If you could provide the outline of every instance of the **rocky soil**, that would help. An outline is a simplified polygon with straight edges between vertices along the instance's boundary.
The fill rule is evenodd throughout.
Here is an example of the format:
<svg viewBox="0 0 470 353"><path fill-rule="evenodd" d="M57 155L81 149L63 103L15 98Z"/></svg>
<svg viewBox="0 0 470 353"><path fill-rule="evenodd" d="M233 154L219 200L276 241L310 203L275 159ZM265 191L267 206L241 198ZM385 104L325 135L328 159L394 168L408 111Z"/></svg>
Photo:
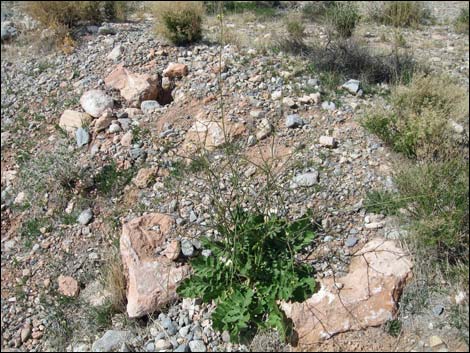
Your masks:
<svg viewBox="0 0 470 353"><path fill-rule="evenodd" d="M2 5L2 35L11 36L2 46L1 77L1 225L2 273L1 307L2 351L165 351L336 350L405 350L424 351L469 350L450 324L450 297L437 295L427 312L411 315L399 310L397 299L405 285L411 281L412 264L399 243L403 232L396 219L366 212L362 205L367 191L379 188L394 189L392 176L402 159L361 127L357 120L364 108L381 101L379 93L390 89L384 84L373 94L356 95L357 90L349 86L334 94L327 92L318 76L305 72L306 62L300 58L264 50L262 46L280 30L275 21L256 22L255 18L226 17L226 27L239 35L240 42L222 47L215 41L218 29L215 18L207 21L205 42L187 47L175 47L152 33L153 22L149 18L82 28L75 50L70 54L46 51L41 45L27 40L36 25L11 4ZM214 170L221 171L221 195L230 194L229 174L223 167L225 158L219 147L227 142L235 142L246 158L236 167L244 177L242 188L256 192L266 183L259 163L268 163L276 173L280 187L278 195L285 203L272 211L295 218L313 209L319 235L301 258L313 266L323 289L299 308L283 306L301 334L297 346L284 346L269 332L243 344L231 343L228 333L212 330L210 314L214 307L195 300L178 299L173 289L188 273L187 260L204 251L197 237L206 233L213 213L206 192L211 186L196 172L183 171L181 165L192 157L196 147L203 145L209 150ZM468 35L455 33L448 22L464 3L432 2L438 23L404 32L407 44L417 58L429 64L432 70L450 73L468 87L469 49ZM127 307L104 320L97 312L111 295L103 285L103 269L114 256L122 259L128 280ZM389 27L362 23L357 34L372 46L388 47ZM382 327L398 313L405 326L398 338L390 335ZM55 188L70 174L79 175L64 198ZM339 301L341 310L321 309L325 298ZM361 292L367 284L360 282L370 275L377 287L373 291ZM325 35L322 27L310 25L307 29L312 37ZM44 190L39 187L48 178L57 181ZM224 132L221 126L221 102L224 108ZM312 307L321 313L309 315ZM383 265L389 272L377 270Z"/></svg>

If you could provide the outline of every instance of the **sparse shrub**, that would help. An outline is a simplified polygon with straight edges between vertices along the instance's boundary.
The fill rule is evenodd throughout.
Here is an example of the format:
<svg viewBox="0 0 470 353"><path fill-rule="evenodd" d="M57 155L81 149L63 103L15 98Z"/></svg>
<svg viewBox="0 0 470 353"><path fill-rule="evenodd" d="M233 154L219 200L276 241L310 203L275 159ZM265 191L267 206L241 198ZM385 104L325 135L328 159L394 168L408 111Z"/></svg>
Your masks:
<svg viewBox="0 0 470 353"><path fill-rule="evenodd" d="M469 13L469 7L467 4L467 7L461 9L459 15L455 21L454 25L457 32L465 33L469 34L469 20L470 22Z"/></svg>
<svg viewBox="0 0 470 353"><path fill-rule="evenodd" d="M93 178L95 188L100 194L109 196L110 195L118 193L123 187L129 183L134 175L135 170L132 168L125 170L119 170L114 161L106 165L105 164Z"/></svg>
<svg viewBox="0 0 470 353"><path fill-rule="evenodd" d="M445 161L432 162L407 168L399 173L396 178L396 184L401 196L410 200L407 207L414 221L411 227L411 236L409 240L420 257L428 263L438 266L445 271L448 265L468 264L469 238L469 163L459 158Z"/></svg>
<svg viewBox="0 0 470 353"><path fill-rule="evenodd" d="M288 52L286 53L300 54L308 49L304 41L306 35L305 32L305 26L302 21L298 16L290 16L286 18L285 24L287 32L287 36L282 36L275 41L274 49L278 51Z"/></svg>
<svg viewBox="0 0 470 353"><path fill-rule="evenodd" d="M421 24L426 20L430 19L431 15L430 11L422 1L387 1L386 2L382 2L376 6L371 6L369 13L369 17L377 22L398 27L415 27Z"/></svg>
<svg viewBox="0 0 470 353"><path fill-rule="evenodd" d="M382 213L388 215L396 215L400 209L406 205L406 201L401 199L399 194L391 191L385 191L375 190L367 193L366 199L364 203L364 207L368 212L375 213Z"/></svg>
<svg viewBox="0 0 470 353"><path fill-rule="evenodd" d="M359 19L359 13L357 7L354 3L347 1L349 2L334 2L334 4L326 8L325 17L327 24L330 28L330 32L332 29L338 36L342 38L346 38L351 37L354 30Z"/></svg>
<svg viewBox="0 0 470 353"><path fill-rule="evenodd" d="M371 83L406 81L410 79L418 66L410 54L395 51L387 55L382 55L373 53L365 46L351 38L346 40L337 40L329 42L327 45L315 45L307 51L314 70L318 72L324 72L333 73L337 76L341 76L345 79L354 78L362 80Z"/></svg>
<svg viewBox="0 0 470 353"><path fill-rule="evenodd" d="M65 209L66 204L75 191L79 190L87 183L85 175L87 174L85 169L80 166L74 153L69 152L65 146L59 146L53 151L42 151L36 157L29 160L20 166L18 189L25 192L25 202L33 206L30 211L32 215L36 215L41 214L44 207L51 206L59 210Z"/></svg>
<svg viewBox="0 0 470 353"><path fill-rule="evenodd" d="M464 89L455 84L447 77L427 77L422 75L414 78L410 85L396 87L392 92L390 100L391 108L370 111L364 118L363 123L365 127L379 136L396 151L404 154L409 157L424 159L442 159L459 152L455 148L456 142L452 137L452 132L449 126L449 116L458 122L463 122L468 116L468 96Z"/></svg>
<svg viewBox="0 0 470 353"><path fill-rule="evenodd" d="M202 37L202 24L204 12L204 8L202 2L177 1L175 2L156 2L153 8L153 10L158 21L156 31L164 36L176 45L185 45L199 41Z"/></svg>
<svg viewBox="0 0 470 353"><path fill-rule="evenodd" d="M25 11L33 18L38 21L46 27L50 27L60 25L64 25L70 28L74 26L80 21L96 23L106 20L110 21L115 20L125 20L128 12L128 5L123 1L34 1L27 1L24 6Z"/></svg>
<svg viewBox="0 0 470 353"><path fill-rule="evenodd" d="M249 11L255 14L259 18L264 18L272 17L276 15L276 8L281 7L282 3L279 1L225 1L221 2L217 1L203 1L208 14L218 14L221 10L225 13L241 13Z"/></svg>
<svg viewBox="0 0 470 353"><path fill-rule="evenodd" d="M313 21L323 20L325 15L329 8L335 6L335 1L308 1L303 5L302 10L302 16L306 19Z"/></svg>

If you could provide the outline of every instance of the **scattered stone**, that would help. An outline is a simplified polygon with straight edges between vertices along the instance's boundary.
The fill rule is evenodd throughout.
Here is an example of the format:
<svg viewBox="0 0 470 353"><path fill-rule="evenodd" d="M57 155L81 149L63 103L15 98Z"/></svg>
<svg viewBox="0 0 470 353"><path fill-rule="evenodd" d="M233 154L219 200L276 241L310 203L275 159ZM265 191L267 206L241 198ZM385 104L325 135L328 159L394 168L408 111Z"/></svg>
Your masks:
<svg viewBox="0 0 470 353"><path fill-rule="evenodd" d="M236 137L244 133L246 129L244 125L240 123L234 123L227 120L222 125L222 121L212 121L203 119L199 117L186 135L184 147L187 150L191 150L195 148L203 146L209 150L213 150L227 142L231 142Z"/></svg>
<svg viewBox="0 0 470 353"><path fill-rule="evenodd" d="M156 101L154 100L146 100L148 101L143 101L141 104L141 111L145 114L149 114L154 112L162 106Z"/></svg>
<svg viewBox="0 0 470 353"><path fill-rule="evenodd" d="M106 113L101 116L100 118L95 121L94 127L94 131L97 133L98 133L106 129L111 125L112 119L112 115L106 112Z"/></svg>
<svg viewBox="0 0 470 353"><path fill-rule="evenodd" d="M264 111L260 110L253 110L251 111L250 112L250 116L255 119L259 119L264 118L265 114Z"/></svg>
<svg viewBox="0 0 470 353"><path fill-rule="evenodd" d="M108 54L107 58L114 61L117 61L122 54L123 53L123 49L121 45L116 45L118 46L114 47L112 51Z"/></svg>
<svg viewBox="0 0 470 353"><path fill-rule="evenodd" d="M81 225L87 225L91 220L93 216L93 214L91 208L85 209L87 210L82 211L77 220Z"/></svg>
<svg viewBox="0 0 470 353"><path fill-rule="evenodd" d="M168 350L172 348L172 345L170 341L164 339L160 339L155 342L155 347L156 351Z"/></svg>
<svg viewBox="0 0 470 353"><path fill-rule="evenodd" d="M321 106L323 108L321 109L328 110L332 110L336 109L336 105L332 102L323 102Z"/></svg>
<svg viewBox="0 0 470 353"><path fill-rule="evenodd" d="M189 342L189 347L192 353L193 352L206 352L207 350L206 346L203 341L199 340L194 340Z"/></svg>
<svg viewBox="0 0 470 353"><path fill-rule="evenodd" d="M116 30L111 27L107 24L104 24L98 28L97 33L100 35L112 35L116 34Z"/></svg>
<svg viewBox="0 0 470 353"><path fill-rule="evenodd" d="M275 91L271 94L271 98L274 100L279 100L282 96L282 91Z"/></svg>
<svg viewBox="0 0 470 353"><path fill-rule="evenodd" d="M346 239L345 244L348 247L352 247L356 245L358 241L358 239L357 238L353 236L350 236Z"/></svg>
<svg viewBox="0 0 470 353"><path fill-rule="evenodd" d="M315 104L320 104L321 102L321 93L317 92L318 93L314 93L310 94L310 98L312 99Z"/></svg>
<svg viewBox="0 0 470 353"><path fill-rule="evenodd" d="M173 261L177 260L180 254L181 250L181 245L179 240L172 240L164 252L164 255Z"/></svg>
<svg viewBox="0 0 470 353"><path fill-rule="evenodd" d="M445 345L444 341L438 336L434 335L429 338L429 346L434 349L441 348L441 346L445 346Z"/></svg>
<svg viewBox="0 0 470 353"><path fill-rule="evenodd" d="M163 76L167 77L171 79L178 78L182 78L183 76L187 76L189 72L187 65L180 63L170 63L167 68L163 71Z"/></svg>
<svg viewBox="0 0 470 353"><path fill-rule="evenodd" d="M115 123L111 123L111 124L108 129L109 133L117 133L121 131L122 130L119 124Z"/></svg>
<svg viewBox="0 0 470 353"><path fill-rule="evenodd" d="M113 99L107 95L104 91L100 90L91 90L84 93L80 99L80 103L85 112L94 117L98 117L102 115L107 109L113 109L114 105Z"/></svg>
<svg viewBox="0 0 470 353"><path fill-rule="evenodd" d="M77 146L80 147L81 147L88 144L90 139L88 131L81 127L79 128L78 128L76 132L76 136Z"/></svg>
<svg viewBox="0 0 470 353"><path fill-rule="evenodd" d="M288 115L286 118L285 124L287 128L295 128L303 126L305 123L303 119L297 114L290 114L292 115Z"/></svg>
<svg viewBox="0 0 470 353"><path fill-rule="evenodd" d="M294 177L293 182L295 186L304 187L310 187L318 183L319 179L319 173L316 171L312 171L314 172L310 172L298 175Z"/></svg>
<svg viewBox="0 0 470 353"><path fill-rule="evenodd" d="M21 342L25 342L31 337L32 331L32 327L30 324L26 324L21 330L20 336L21 340Z"/></svg>
<svg viewBox="0 0 470 353"><path fill-rule="evenodd" d="M128 131L121 137L121 141L120 142L122 146L126 147L130 147L132 143L133 138L133 134L132 131Z"/></svg>
<svg viewBox="0 0 470 353"><path fill-rule="evenodd" d="M89 114L83 113L78 112L70 110L65 110L61 117L60 116L59 126L64 129L68 131L73 131L78 128L80 128L85 125L90 123L92 118Z"/></svg>
<svg viewBox="0 0 470 353"><path fill-rule="evenodd" d="M354 95L358 93L360 89L360 81L352 79L342 85L342 88L346 90L352 94L354 94Z"/></svg>
<svg viewBox="0 0 470 353"><path fill-rule="evenodd" d="M182 344L178 346L174 351L175 352L189 352L189 346L186 344Z"/></svg>
<svg viewBox="0 0 470 353"><path fill-rule="evenodd" d="M271 134L272 130L272 126L268 119L264 118L263 118L260 123L256 134L256 138L259 140L261 140L267 137Z"/></svg>
<svg viewBox="0 0 470 353"><path fill-rule="evenodd" d="M11 21L1 22L1 42L7 42L11 40L16 37L18 33L16 28L14 27L12 22Z"/></svg>
<svg viewBox="0 0 470 353"><path fill-rule="evenodd" d="M439 304L439 305L434 306L432 310L434 315L436 316L440 316L444 311L444 306Z"/></svg>
<svg viewBox="0 0 470 353"><path fill-rule="evenodd" d="M111 352L120 348L122 344L128 342L132 338L132 334L128 331L108 330L102 337L93 343L91 351L96 352Z"/></svg>
<svg viewBox="0 0 470 353"><path fill-rule="evenodd" d="M76 297L78 294L80 289L78 283L73 277L60 275L58 279L58 289L61 294L65 296L72 297Z"/></svg>
<svg viewBox="0 0 470 353"><path fill-rule="evenodd" d="M284 97L286 98L283 98L282 103L287 106L291 108L292 108L296 107L296 103L295 102L292 98L288 97Z"/></svg>
<svg viewBox="0 0 470 353"><path fill-rule="evenodd" d="M144 188L148 186L155 174L155 170L152 168L143 168L138 171L138 172L136 176L134 177L133 182L136 186L140 188Z"/></svg>
<svg viewBox="0 0 470 353"><path fill-rule="evenodd" d="M324 146L333 148L336 147L337 143L336 139L334 137L328 136L321 136L319 140L319 143Z"/></svg>
<svg viewBox="0 0 470 353"><path fill-rule="evenodd" d="M194 254L194 247L190 240L186 239L183 239L181 242L181 250L184 256L189 257L193 256Z"/></svg>

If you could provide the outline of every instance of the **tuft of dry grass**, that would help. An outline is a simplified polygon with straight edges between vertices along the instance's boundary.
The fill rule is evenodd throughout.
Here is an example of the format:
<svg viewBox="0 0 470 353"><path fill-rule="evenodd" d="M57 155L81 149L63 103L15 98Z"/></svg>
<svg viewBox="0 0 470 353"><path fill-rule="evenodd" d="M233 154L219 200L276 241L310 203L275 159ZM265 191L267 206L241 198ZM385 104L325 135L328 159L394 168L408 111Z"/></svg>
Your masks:
<svg viewBox="0 0 470 353"><path fill-rule="evenodd" d="M104 267L102 275L103 277L103 284L106 291L110 293L109 300L109 304L114 311L119 312L124 312L126 303L126 279L124 274L124 270L121 258L116 250L116 252L108 258Z"/></svg>
<svg viewBox="0 0 470 353"><path fill-rule="evenodd" d="M376 22L394 26L397 27L417 27L425 21L431 19L431 12L422 1L386 1L374 4L369 9L369 17Z"/></svg>

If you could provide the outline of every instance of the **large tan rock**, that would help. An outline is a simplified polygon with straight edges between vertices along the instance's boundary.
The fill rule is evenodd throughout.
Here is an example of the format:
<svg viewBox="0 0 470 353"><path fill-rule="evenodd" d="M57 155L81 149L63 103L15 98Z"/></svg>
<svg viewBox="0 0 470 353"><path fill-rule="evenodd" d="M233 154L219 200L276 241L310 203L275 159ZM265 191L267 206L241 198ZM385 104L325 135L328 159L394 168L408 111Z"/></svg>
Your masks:
<svg viewBox="0 0 470 353"><path fill-rule="evenodd" d="M180 63L170 63L167 68L163 71L163 76L167 77L171 79L178 78L180 78L184 76L187 76L189 72L187 65Z"/></svg>
<svg viewBox="0 0 470 353"><path fill-rule="evenodd" d="M178 284L189 275L189 268L185 265L179 265L164 255L155 255L156 249L162 247L170 236L170 230L174 222L172 218L166 215L156 213L152 213L134 219L124 225L120 241L120 250L127 278L127 312L130 318L136 318L153 312L177 298L176 289Z"/></svg>
<svg viewBox="0 0 470 353"><path fill-rule="evenodd" d="M202 147L211 150L221 146L225 143L229 143L236 137L244 133L246 129L244 125L240 123L234 123L227 120L212 120L203 118L200 114L193 125L188 131L185 138L185 142L184 146L186 150L191 150Z"/></svg>
<svg viewBox="0 0 470 353"><path fill-rule="evenodd" d="M58 279L58 292L65 296L74 297L78 295L80 289L77 281L73 278L69 276L66 276L60 275Z"/></svg>
<svg viewBox="0 0 470 353"><path fill-rule="evenodd" d="M62 128L68 131L73 131L85 125L90 123L92 118L89 114L70 110L65 110L60 118L59 125Z"/></svg>
<svg viewBox="0 0 470 353"><path fill-rule="evenodd" d="M312 349L314 345L339 333L354 330L359 330L371 326L378 326L393 318L397 309L397 303L404 286L411 277L412 264L402 250L395 246L394 242L381 239L374 239L368 243L358 252L354 256L351 262L349 272L345 277L333 279L329 278L320 281L321 289L309 299L301 303L282 303L281 306L287 317L292 320L299 339L297 349L302 351Z"/></svg>
<svg viewBox="0 0 470 353"><path fill-rule="evenodd" d="M162 90L161 85L161 77L155 76L151 76L147 74L141 74L133 73L124 68L123 65L118 65L105 79L105 84L110 88L115 89L120 91L122 97L133 107L139 107L141 102L147 100L156 100L161 93Z"/></svg>

